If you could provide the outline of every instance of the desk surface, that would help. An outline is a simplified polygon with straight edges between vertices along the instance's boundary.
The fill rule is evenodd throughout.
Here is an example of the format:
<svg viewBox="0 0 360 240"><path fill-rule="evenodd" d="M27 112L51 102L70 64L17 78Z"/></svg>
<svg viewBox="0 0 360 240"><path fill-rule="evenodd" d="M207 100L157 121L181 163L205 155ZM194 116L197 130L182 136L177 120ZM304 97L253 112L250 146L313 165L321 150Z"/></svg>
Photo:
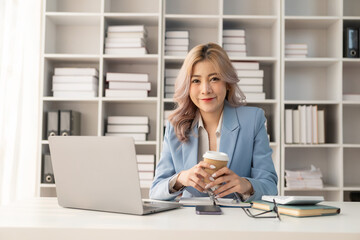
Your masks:
<svg viewBox="0 0 360 240"><path fill-rule="evenodd" d="M186 207L170 211L144 216L139 216L63 208L58 206L56 198L40 198L26 201L14 203L7 206L0 207L0 239L84 239L170 239L198 239L202 238L208 240L235 237L251 237L251 239L293 239L360 239L360 202L323 202L326 204L341 207L341 215L304 218L296 218L282 215L282 221L275 219L253 219L246 216L242 209L232 208L223 208L223 215L215 216L196 215L194 207Z"/></svg>

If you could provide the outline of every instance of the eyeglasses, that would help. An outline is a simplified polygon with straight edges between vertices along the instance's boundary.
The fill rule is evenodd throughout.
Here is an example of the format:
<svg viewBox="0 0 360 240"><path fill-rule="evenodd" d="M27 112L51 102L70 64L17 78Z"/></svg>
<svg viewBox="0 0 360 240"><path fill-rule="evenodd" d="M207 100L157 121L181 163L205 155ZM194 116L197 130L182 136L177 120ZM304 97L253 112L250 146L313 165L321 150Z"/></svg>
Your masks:
<svg viewBox="0 0 360 240"><path fill-rule="evenodd" d="M244 212L245 212L247 216L254 218L278 218L280 222L281 220L280 215L278 209L278 207L274 199L273 200L274 205L273 209L257 214L255 214L255 215L251 213L249 209L245 208L242 208ZM275 212L276 214L276 216L261 216L268 213L272 213L270 212Z"/></svg>

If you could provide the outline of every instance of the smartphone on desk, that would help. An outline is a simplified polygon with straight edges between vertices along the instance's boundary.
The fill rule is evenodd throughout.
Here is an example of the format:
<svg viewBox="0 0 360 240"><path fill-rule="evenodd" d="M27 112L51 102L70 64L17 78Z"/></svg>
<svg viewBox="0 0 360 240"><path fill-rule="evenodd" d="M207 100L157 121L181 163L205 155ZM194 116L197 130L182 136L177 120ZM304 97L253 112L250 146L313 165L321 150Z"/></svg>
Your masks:
<svg viewBox="0 0 360 240"><path fill-rule="evenodd" d="M219 206L213 205L198 205L200 206L196 206L196 214L201 215L221 215L222 213L221 208Z"/></svg>

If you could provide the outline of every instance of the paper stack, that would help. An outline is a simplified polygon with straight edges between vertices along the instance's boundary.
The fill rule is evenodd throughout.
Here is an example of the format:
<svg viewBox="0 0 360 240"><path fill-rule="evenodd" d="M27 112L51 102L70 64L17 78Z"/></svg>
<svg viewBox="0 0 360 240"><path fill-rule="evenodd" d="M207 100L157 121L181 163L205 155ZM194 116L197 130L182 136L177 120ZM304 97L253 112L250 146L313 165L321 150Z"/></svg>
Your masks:
<svg viewBox="0 0 360 240"><path fill-rule="evenodd" d="M170 56L186 56L188 52L189 48L189 31L166 31L165 36L165 55Z"/></svg>
<svg viewBox="0 0 360 240"><path fill-rule="evenodd" d="M147 54L146 43L147 32L144 25L120 25L116 26L108 26L107 37L105 40L105 54L111 54L132 55L140 55Z"/></svg>
<svg viewBox="0 0 360 240"><path fill-rule="evenodd" d="M154 172L155 157L154 155L142 154L140 155L136 155L140 182L140 187L143 188L150 188L153 180Z"/></svg>
<svg viewBox="0 0 360 240"><path fill-rule="evenodd" d="M173 98L175 90L175 82L177 77L180 70L181 69L174 69L166 68L165 71L165 98Z"/></svg>
<svg viewBox="0 0 360 240"><path fill-rule="evenodd" d="M260 70L259 63L260 62L237 62L233 61L232 64L237 73L239 80L239 81L238 85L245 95L247 100L265 100L265 93L263 90L263 78L264 74L263 70Z"/></svg>
<svg viewBox="0 0 360 240"><path fill-rule="evenodd" d="M223 32L223 48L227 53L229 57L246 57L247 55L245 40L245 30L241 29L224 29Z"/></svg>
<svg viewBox="0 0 360 240"><path fill-rule="evenodd" d="M294 143L297 144L325 144L325 114L324 110L319 110L317 105L313 105L307 106L303 105L299 105L297 109L285 109L285 143L290 144Z"/></svg>
<svg viewBox="0 0 360 240"><path fill-rule="evenodd" d="M151 89L151 84L148 78L148 74L130 73L112 73L108 72L106 75L106 80L108 83L108 87L105 91L105 97L109 97L132 98L144 98L148 97L148 93Z"/></svg>
<svg viewBox="0 0 360 240"><path fill-rule="evenodd" d="M285 47L285 57L290 58L303 58L307 57L308 52L308 48L307 44L286 44Z"/></svg>
<svg viewBox="0 0 360 240"><path fill-rule="evenodd" d="M149 118L146 116L108 116L107 123L107 131L104 136L118 136L133 137L135 141L146 141L146 136L149 132Z"/></svg>
<svg viewBox="0 0 360 240"><path fill-rule="evenodd" d="M79 98L96 97L98 93L98 73L97 69L93 68L54 68L54 74L52 80L52 89L54 97L67 98Z"/></svg>
<svg viewBox="0 0 360 240"><path fill-rule="evenodd" d="M285 170L285 173L286 187L290 189L319 189L323 188L323 185L322 174L319 168L314 167L316 166L311 165L311 169L309 170L299 170L297 171Z"/></svg>

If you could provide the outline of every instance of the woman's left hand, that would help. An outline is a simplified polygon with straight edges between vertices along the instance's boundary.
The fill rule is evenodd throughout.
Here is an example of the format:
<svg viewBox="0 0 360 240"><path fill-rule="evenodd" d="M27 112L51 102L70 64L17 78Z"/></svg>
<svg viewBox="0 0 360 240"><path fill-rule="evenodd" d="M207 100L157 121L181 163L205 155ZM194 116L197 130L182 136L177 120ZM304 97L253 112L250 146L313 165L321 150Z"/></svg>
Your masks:
<svg viewBox="0 0 360 240"><path fill-rule="evenodd" d="M214 191L213 192L217 198L220 198L235 192L242 194L251 193L253 188L252 189L252 184L246 179L242 177L240 177L235 173L227 167L223 167L212 175L212 177L216 180L212 182L205 186L205 189L210 189L215 186L217 185L221 186Z"/></svg>

